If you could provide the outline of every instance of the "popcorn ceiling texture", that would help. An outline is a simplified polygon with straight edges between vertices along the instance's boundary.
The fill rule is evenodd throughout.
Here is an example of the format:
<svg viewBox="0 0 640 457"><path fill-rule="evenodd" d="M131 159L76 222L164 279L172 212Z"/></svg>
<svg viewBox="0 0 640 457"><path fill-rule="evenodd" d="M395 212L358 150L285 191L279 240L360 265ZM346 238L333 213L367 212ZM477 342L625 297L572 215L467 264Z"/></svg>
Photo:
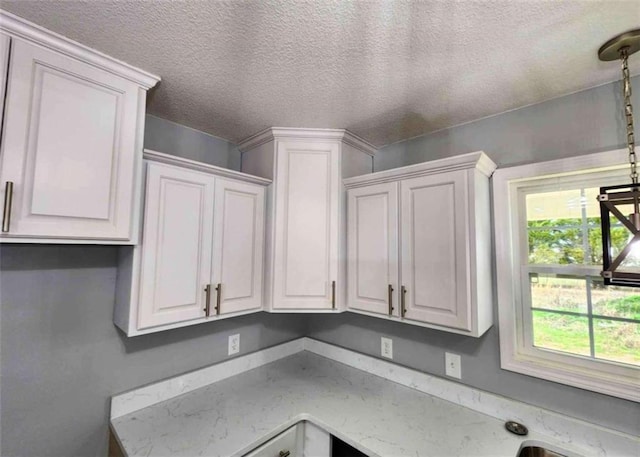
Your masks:
<svg viewBox="0 0 640 457"><path fill-rule="evenodd" d="M498 0L476 1L292 1L288 0L163 2L157 1L2 1L2 8L101 51L163 77L161 83L149 96L148 113L236 142L268 126L346 128L380 146L619 79L619 65L597 61L597 48L611 37L640 24L639 1L534 1ZM631 60L632 75L640 72L640 57Z"/></svg>

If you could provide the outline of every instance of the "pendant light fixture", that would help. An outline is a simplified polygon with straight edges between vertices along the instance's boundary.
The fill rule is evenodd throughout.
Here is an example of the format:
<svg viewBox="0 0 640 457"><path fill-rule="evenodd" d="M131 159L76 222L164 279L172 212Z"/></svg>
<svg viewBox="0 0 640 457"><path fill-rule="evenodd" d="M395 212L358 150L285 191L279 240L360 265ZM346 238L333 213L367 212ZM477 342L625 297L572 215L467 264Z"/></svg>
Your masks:
<svg viewBox="0 0 640 457"><path fill-rule="evenodd" d="M603 264L602 276L606 285L616 285L640 287L640 187L636 165L631 85L628 64L628 57L640 49L640 28L618 35L603 45L598 52L599 59L605 61L620 60L622 67L624 113L630 169L630 184L605 187L601 187L598 198L600 205L602 230ZM624 235L623 242L619 242L623 231Z"/></svg>

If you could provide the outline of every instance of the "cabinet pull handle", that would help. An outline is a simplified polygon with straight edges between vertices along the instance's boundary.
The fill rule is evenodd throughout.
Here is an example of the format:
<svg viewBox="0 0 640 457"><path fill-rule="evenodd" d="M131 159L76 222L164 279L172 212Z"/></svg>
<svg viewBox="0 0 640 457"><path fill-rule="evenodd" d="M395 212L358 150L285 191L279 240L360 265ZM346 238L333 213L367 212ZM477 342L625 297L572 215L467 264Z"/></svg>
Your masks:
<svg viewBox="0 0 640 457"><path fill-rule="evenodd" d="M217 290L216 303L216 308L215 306L216 311L216 315L219 315L221 311L221 300L222 288L222 284L220 283L219 282L215 288L216 292Z"/></svg>
<svg viewBox="0 0 640 457"><path fill-rule="evenodd" d="M211 284L207 284L204 289L206 296L206 302L204 310L206 314L206 317L209 317L210 312L210 308L211 288Z"/></svg>
<svg viewBox="0 0 640 457"><path fill-rule="evenodd" d="M13 190L14 183L11 181L7 181L5 185L5 189L3 211L2 232L9 232L10 229L11 213Z"/></svg>
<svg viewBox="0 0 640 457"><path fill-rule="evenodd" d="M336 287L336 281L334 280L331 285L332 295L332 309L336 309L335 297Z"/></svg>
<svg viewBox="0 0 640 457"><path fill-rule="evenodd" d="M393 292L394 290L392 285L390 283L388 286L388 311L389 315L392 315L394 309L392 301L393 299Z"/></svg>
<svg viewBox="0 0 640 457"><path fill-rule="evenodd" d="M279 453L279 457L289 457L290 455L290 451L288 450L281 450Z"/></svg>
<svg viewBox="0 0 640 457"><path fill-rule="evenodd" d="M406 313L406 309L405 296L407 292L407 290L405 286L401 286L401 317L405 317Z"/></svg>

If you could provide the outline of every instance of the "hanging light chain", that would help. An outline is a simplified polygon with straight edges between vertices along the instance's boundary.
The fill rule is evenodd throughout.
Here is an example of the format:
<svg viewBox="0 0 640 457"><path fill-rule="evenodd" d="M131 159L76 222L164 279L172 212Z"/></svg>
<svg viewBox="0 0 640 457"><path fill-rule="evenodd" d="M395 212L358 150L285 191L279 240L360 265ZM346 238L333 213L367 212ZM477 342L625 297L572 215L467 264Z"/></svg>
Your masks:
<svg viewBox="0 0 640 457"><path fill-rule="evenodd" d="M622 62L623 89L624 103L624 110L626 123L627 141L629 156L629 160L631 171L630 176L633 184L638 184L638 176L636 164L633 116L633 109L631 99L632 92L631 88L630 75L628 65L628 47L624 47L619 50L620 58Z"/></svg>

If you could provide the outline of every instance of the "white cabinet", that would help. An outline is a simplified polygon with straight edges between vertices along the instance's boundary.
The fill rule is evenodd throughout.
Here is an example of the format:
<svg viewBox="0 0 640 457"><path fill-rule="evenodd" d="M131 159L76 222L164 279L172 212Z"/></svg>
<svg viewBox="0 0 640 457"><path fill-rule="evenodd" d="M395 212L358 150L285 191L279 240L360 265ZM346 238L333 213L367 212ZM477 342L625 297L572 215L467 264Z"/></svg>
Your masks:
<svg viewBox="0 0 640 457"><path fill-rule="evenodd" d="M244 457L303 457L303 438L304 423L299 423L286 430L252 451L244 455Z"/></svg>
<svg viewBox="0 0 640 457"><path fill-rule="evenodd" d="M141 284L138 321L138 328L145 328L193 319L205 316L205 299L204 288L210 282L211 270L211 252L213 236L214 194L215 180L212 175L168 165L150 162L147 167L146 203L142 251Z"/></svg>
<svg viewBox="0 0 640 457"><path fill-rule="evenodd" d="M301 421L250 452L244 455L244 457L331 457L331 435L327 432L308 421Z"/></svg>
<svg viewBox="0 0 640 457"><path fill-rule="evenodd" d="M141 183L142 143L146 91L160 79L144 73L40 29L36 29L3 12L0 28L8 35L2 35L0 54L6 55L6 36L11 36L9 65L3 65L6 88L0 160L0 184L5 210L0 241L23 242L88 242L135 243L137 231L137 197Z"/></svg>
<svg viewBox="0 0 640 457"><path fill-rule="evenodd" d="M211 283L217 288L216 292L220 297L218 313L225 314L262 308L264 244L265 193L264 186L226 179L216 178L215 199L213 262Z"/></svg>
<svg viewBox="0 0 640 457"><path fill-rule="evenodd" d="M391 182L372 185L349 190L348 195L348 300L349 308L387 315L397 316L399 311L398 256L398 182Z"/></svg>
<svg viewBox="0 0 640 457"><path fill-rule="evenodd" d="M467 239L471 232L467 212L467 175L464 170L435 174L401 181L401 236L402 242L401 265L402 291L404 297L403 318L471 331L471 308L467 294L469 286L467 258L469 249Z"/></svg>
<svg viewBox="0 0 640 457"><path fill-rule="evenodd" d="M339 145L335 143L289 142L279 142L278 147L276 194L275 235L273 308L290 309L302 308L310 309L336 308L336 283L338 279L338 223L340 200Z"/></svg>
<svg viewBox="0 0 640 457"><path fill-rule="evenodd" d="M242 152L242 171L275 180L268 200L266 264L266 308L272 312L303 311L338 311L344 308L346 267L345 206L345 193L341 182L341 178L372 172L373 147L362 140L343 130L273 128L262 132L242 142L239 147Z"/></svg>
<svg viewBox="0 0 640 457"><path fill-rule="evenodd" d="M489 179L496 166L484 153L472 153L345 180L348 191L349 262L348 283L349 309L449 331L479 337L492 325L492 288Z"/></svg>
<svg viewBox="0 0 640 457"><path fill-rule="evenodd" d="M116 293L115 323L130 336L163 330L262 310L265 188L270 182L261 178L151 151L145 151L146 164L146 185L143 238L139 246L121 248Z"/></svg>

